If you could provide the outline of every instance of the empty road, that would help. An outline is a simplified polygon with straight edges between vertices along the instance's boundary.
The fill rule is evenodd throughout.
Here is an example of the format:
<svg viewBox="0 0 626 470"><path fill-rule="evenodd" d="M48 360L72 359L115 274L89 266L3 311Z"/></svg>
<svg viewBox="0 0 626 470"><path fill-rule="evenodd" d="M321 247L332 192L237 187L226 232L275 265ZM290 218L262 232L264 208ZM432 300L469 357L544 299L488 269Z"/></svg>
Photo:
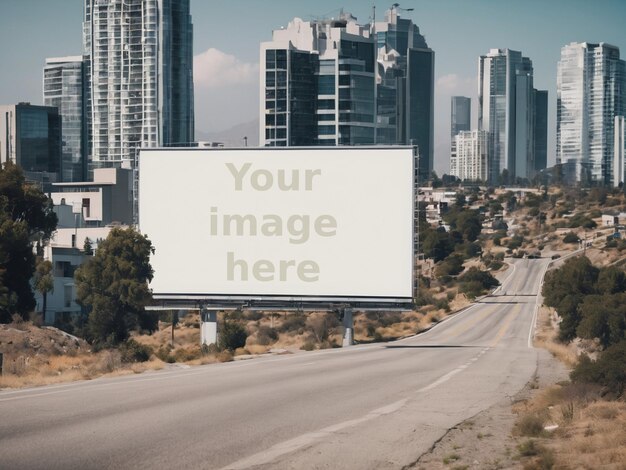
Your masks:
<svg viewBox="0 0 626 470"><path fill-rule="evenodd" d="M57 469L150 468L271 469L365 469L400 468L411 464L450 428L507 397L512 397L534 376L538 353L528 345L540 281L549 260L516 260L508 278L494 294L421 335L394 342L257 359L23 390L0 392L0 468Z"/></svg>

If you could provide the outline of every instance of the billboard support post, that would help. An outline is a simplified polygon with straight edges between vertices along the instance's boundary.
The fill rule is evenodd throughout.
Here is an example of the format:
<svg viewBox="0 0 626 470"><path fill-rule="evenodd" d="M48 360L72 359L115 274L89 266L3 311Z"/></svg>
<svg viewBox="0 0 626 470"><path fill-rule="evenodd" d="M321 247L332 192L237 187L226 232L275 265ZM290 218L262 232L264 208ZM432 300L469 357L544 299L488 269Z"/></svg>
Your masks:
<svg viewBox="0 0 626 470"><path fill-rule="evenodd" d="M207 345L207 346L212 344L217 345L218 339L217 311L209 310L204 307L200 311L201 327L201 345Z"/></svg>
<svg viewBox="0 0 626 470"><path fill-rule="evenodd" d="M350 346L354 344L353 335L354 328L353 319L353 308L343 308L343 321L344 331L342 347Z"/></svg>

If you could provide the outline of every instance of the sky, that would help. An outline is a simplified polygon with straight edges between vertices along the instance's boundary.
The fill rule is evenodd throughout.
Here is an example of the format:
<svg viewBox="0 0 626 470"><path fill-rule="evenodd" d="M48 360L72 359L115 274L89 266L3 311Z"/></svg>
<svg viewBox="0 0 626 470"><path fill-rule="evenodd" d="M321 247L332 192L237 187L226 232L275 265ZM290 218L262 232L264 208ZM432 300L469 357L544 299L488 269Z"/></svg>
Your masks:
<svg viewBox="0 0 626 470"><path fill-rule="evenodd" d="M415 10L400 14L414 21L435 53L435 168L440 175L449 169L450 97L454 95L470 96L472 100L473 127L477 125L477 79L478 57L493 48L507 48L519 50L533 61L535 88L549 90L548 165L554 163L556 146L556 69L561 47L571 42L607 42L619 47L626 58L626 0L402 0L399 7ZM272 30L285 26L296 16L306 20L338 16L340 7L351 13L363 24L369 22L373 4L370 0L191 0L194 29L194 72L196 129L205 132L220 131L258 118L259 75L259 43L271 40ZM83 0L0 0L0 105L28 101L34 104L42 103L42 68L46 57L81 54ZM377 20L381 20L392 2L375 3Z"/></svg>

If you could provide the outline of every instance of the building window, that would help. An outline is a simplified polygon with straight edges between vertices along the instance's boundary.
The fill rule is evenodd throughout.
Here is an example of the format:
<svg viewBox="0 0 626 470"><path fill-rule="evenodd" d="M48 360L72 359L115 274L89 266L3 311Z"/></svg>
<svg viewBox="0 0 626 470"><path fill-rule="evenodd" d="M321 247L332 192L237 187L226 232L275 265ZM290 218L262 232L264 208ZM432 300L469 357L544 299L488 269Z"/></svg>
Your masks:
<svg viewBox="0 0 626 470"><path fill-rule="evenodd" d="M83 215L85 218L89 218L91 216L90 213L90 199L88 198L83 198L82 201L82 209Z"/></svg>

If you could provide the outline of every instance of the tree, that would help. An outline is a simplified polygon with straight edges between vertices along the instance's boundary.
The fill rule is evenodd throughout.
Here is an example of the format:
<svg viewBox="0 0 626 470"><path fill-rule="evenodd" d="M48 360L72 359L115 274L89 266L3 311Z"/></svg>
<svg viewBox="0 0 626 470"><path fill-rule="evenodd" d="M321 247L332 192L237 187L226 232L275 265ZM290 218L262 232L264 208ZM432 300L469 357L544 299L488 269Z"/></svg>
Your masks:
<svg viewBox="0 0 626 470"><path fill-rule="evenodd" d="M424 255L428 258L433 258L436 263L444 259L451 253L454 251L454 243L450 234L444 230L434 230L429 228L421 234L422 244L422 248Z"/></svg>
<svg viewBox="0 0 626 470"><path fill-rule="evenodd" d="M626 341L622 341L611 346L601 353L597 360L593 362L587 355L582 355L579 363L571 373L570 376L573 382L594 383L599 384L605 387L607 391L617 396L621 396L626 386Z"/></svg>
<svg viewBox="0 0 626 470"><path fill-rule="evenodd" d="M43 299L42 310L43 322L45 323L46 318L47 298L47 294L54 290L54 277L52 271L52 263L40 257L37 260L36 268L33 279L35 290L41 294Z"/></svg>
<svg viewBox="0 0 626 470"><path fill-rule="evenodd" d="M626 295L622 293L610 295L594 295L586 296L578 308L581 318L578 324L576 331L578 337L590 339L598 338L603 347L607 347L626 339L624 334L626 330Z"/></svg>
<svg viewBox="0 0 626 470"><path fill-rule="evenodd" d="M229 319L227 315L225 315L218 336L218 348L221 350L229 350L234 351L238 348L244 347L246 342L247 336L245 328L234 320Z"/></svg>
<svg viewBox="0 0 626 470"><path fill-rule="evenodd" d="M459 208L463 208L465 205L467 201L465 196L462 192L458 192L455 197L455 203L454 201L455 206Z"/></svg>
<svg viewBox="0 0 626 470"><path fill-rule="evenodd" d="M0 170L0 313L0 322L10 322L13 314L18 314L26 319L35 306L35 301L30 281L35 271L35 256L33 252L34 246L43 246L56 228L57 218L53 210L53 202L35 186L26 182L22 170L12 162L7 162Z"/></svg>
<svg viewBox="0 0 626 470"><path fill-rule="evenodd" d="M102 345L115 345L127 339L131 329L138 328L154 329L157 320L145 313L145 306L151 302L152 296L148 283L153 279L153 271L149 262L150 254L154 254L154 248L149 239L131 228L126 229L114 228L105 240L101 242L93 257L76 270L77 302L90 310L87 327L89 338L92 342Z"/></svg>
<svg viewBox="0 0 626 470"><path fill-rule="evenodd" d="M463 210L456 219L456 228L463 236L467 241L474 242L480 234L482 229L482 225L478 211L468 210Z"/></svg>
<svg viewBox="0 0 626 470"><path fill-rule="evenodd" d="M91 241L89 237L86 237L84 241L83 249L83 253L88 256L93 256L93 246Z"/></svg>

